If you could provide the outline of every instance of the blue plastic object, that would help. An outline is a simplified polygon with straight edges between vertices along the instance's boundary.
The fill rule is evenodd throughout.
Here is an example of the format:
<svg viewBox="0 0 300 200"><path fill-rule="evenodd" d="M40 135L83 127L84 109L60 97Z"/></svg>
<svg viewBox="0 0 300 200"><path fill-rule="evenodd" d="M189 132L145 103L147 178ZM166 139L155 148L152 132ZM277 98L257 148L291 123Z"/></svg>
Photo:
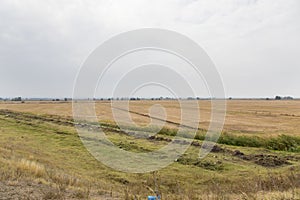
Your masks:
<svg viewBox="0 0 300 200"><path fill-rule="evenodd" d="M148 196L148 200L156 200L158 199L154 196Z"/></svg>

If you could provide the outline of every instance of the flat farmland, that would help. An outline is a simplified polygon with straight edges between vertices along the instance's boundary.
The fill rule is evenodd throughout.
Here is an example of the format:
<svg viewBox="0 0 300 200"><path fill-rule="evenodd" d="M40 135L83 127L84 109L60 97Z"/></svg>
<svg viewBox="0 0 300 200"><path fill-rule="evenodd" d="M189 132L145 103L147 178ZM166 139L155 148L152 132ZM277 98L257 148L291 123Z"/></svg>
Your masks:
<svg viewBox="0 0 300 200"><path fill-rule="evenodd" d="M255 100L231 100L227 102L226 118L224 126L224 131L232 134L253 135L265 137L281 135L282 134L296 136L300 136L300 100L279 101ZM179 103L175 100L167 101L130 101L129 108L132 120L138 125L145 126L151 121L149 116L154 116L163 120L164 118L161 114L149 113L150 110L153 105L160 105L164 108L166 115L166 119L171 122L177 123L181 123L181 108ZM0 103L0 109L5 109L22 112L28 112L41 115L57 115L67 117L72 117L72 102L39 102L31 101L23 103L4 102ZM96 101L96 111L99 121L107 121L114 122L112 111L113 109L110 101ZM201 100L198 102L199 108L200 122L199 127L202 129L207 129L210 122L211 112L211 101ZM170 127L174 127L174 124L166 123L165 126ZM188 107L185 109L196 109L198 108ZM192 117L187 120L194 120Z"/></svg>
<svg viewBox="0 0 300 200"><path fill-rule="evenodd" d="M188 113L199 109L200 128L187 151L183 154L170 165L157 171L138 174L133 174L117 171L96 160L83 145L74 126L75 124L72 118L72 102L58 101L0 102L0 199L116 199L120 200L145 199L149 195L155 195L155 190L162 194L162 199L175 200L179 199L190 200L203 199L207 200L256 199L266 200L281 199L300 199L300 126L299 122L300 110L300 101L227 100L226 118L223 133L209 155L202 159L199 158L199 151L204 139L205 131L210 123L211 107L210 101L185 101L185 108ZM113 105L108 101L96 101L95 106L99 122L97 126L83 122L78 122L77 126L86 127L86 131L99 131L101 127L108 138L114 145L123 150L138 153L152 152L167 145L174 138L178 125L181 120L181 108L179 102L173 101L130 101L129 112L132 119L136 124L140 125L142 129L128 126L129 131L121 130L114 122L113 111L118 111L121 116L129 113L119 105ZM154 130L146 127L152 120L164 121L163 109L166 115L165 127L154 135L147 135ZM154 109L155 105L163 106L162 110ZM190 116L186 116L188 122L195 120ZM146 133L146 137L140 137L138 133Z"/></svg>

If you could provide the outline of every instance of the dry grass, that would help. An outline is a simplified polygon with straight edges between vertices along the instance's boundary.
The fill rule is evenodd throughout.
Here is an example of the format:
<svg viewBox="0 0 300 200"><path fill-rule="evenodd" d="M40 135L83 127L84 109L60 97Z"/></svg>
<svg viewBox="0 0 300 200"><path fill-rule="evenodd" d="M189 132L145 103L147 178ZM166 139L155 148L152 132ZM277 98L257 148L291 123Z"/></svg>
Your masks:
<svg viewBox="0 0 300 200"><path fill-rule="evenodd" d="M35 161L31 161L24 158L23 158L20 160L14 161L10 164L12 164L16 167L18 171L22 171L30 173L36 177L44 177L46 172L44 166L40 164Z"/></svg>
<svg viewBox="0 0 300 200"><path fill-rule="evenodd" d="M18 187L28 188L27 191L33 190L37 190L35 196L28 194L23 194L28 199L32 199L34 196L34 199L63 199L67 198L84 199L89 199L91 188L91 183L81 180L77 176L72 176L57 169L50 168L46 168L43 164L38 163L37 161L29 160L24 158L20 159L16 159L13 155L12 157L0 160L3 166L0 167L1 171L0 176L0 182L4 182L5 186L16 187L15 191L21 194L17 198L21 197L22 193L25 191L23 189L17 190Z"/></svg>
<svg viewBox="0 0 300 200"><path fill-rule="evenodd" d="M300 125L299 121L300 115L300 100L282 101L247 100L232 100L227 102L227 115L224 130L231 133L240 134L249 134L263 136L274 136L282 134L293 135L299 135ZM0 109L7 109L24 112L29 112L37 114L45 114L67 116L72 116L72 106L71 102L25 102L25 104L8 102L2 102L0 105ZM180 122L180 104L176 101L132 101L130 104L130 110L142 114L148 114L150 107L155 104L161 104L166 110L168 115L167 119L174 122ZM98 101L96 104L96 111L101 121L114 121L111 109L111 104L107 101ZM210 119L210 101L199 101L200 111L200 128L207 129ZM132 113L131 115L133 120L138 124L144 125L150 122L150 118Z"/></svg>
<svg viewBox="0 0 300 200"><path fill-rule="evenodd" d="M12 191L11 187L19 188L21 194L26 194L24 188L28 187L36 191L40 187L41 194L38 199L114 199L145 199L147 195L153 195L156 186L162 194L163 199L184 199L188 200L195 199L210 199L214 200L227 199L300 199L300 176L299 153L272 151L266 149L221 145L228 151L211 153L202 163L221 163L222 168L208 167L204 165L184 164L177 162L159 171L156 177L151 174L128 174L112 170L94 159L83 147L73 127L65 123L65 119L47 115L53 121L33 116L27 117L17 112L15 116L8 116L4 113L0 117L0 185L8 188L3 192ZM272 136L282 134L297 135L299 129L299 109L299 101L230 101L226 129L232 134L244 134ZM22 104L0 104L0 109L6 108L40 114L56 114L69 116L71 112L71 103L42 103L30 102ZM142 146L144 150L152 150L154 145L163 145L165 141L152 141L144 139L138 139L116 132L108 131L107 136L115 143L123 142L121 147L130 150L135 150ZM280 157L290 157L289 164L272 167L261 166L250 160L244 160L229 153L238 149L247 155L270 154ZM105 120L111 121L109 104L105 102L97 102L97 113ZM157 102L146 101L144 102L133 102L131 109L140 113L147 113L150 105ZM176 114L179 109L176 103L161 101L170 115L170 119L176 121ZM200 148L193 146L184 155L195 160ZM209 102L201 101L198 103L208 105L202 109L203 113L202 120L208 120ZM133 114L135 120L142 124L147 123L148 118ZM31 186L22 184L27 181ZM279 124L274 125L279 120ZM169 135L159 135L165 137Z"/></svg>

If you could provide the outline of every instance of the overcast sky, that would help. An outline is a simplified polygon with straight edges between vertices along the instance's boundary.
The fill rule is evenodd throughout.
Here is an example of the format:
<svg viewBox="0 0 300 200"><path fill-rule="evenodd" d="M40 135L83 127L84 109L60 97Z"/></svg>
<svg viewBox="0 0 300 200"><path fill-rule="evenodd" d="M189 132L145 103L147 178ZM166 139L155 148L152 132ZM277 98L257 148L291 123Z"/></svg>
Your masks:
<svg viewBox="0 0 300 200"><path fill-rule="evenodd" d="M227 97L272 97L276 95L288 95L299 97L300 85L300 0L121 0L117 1L105 0L0 0L0 97L12 97L16 96L29 97L71 97L75 78L80 66L89 54L93 50L104 41L116 34L135 29L149 27L170 29L186 35L203 47L214 62L223 80ZM159 94L149 90L149 96L159 96Z"/></svg>

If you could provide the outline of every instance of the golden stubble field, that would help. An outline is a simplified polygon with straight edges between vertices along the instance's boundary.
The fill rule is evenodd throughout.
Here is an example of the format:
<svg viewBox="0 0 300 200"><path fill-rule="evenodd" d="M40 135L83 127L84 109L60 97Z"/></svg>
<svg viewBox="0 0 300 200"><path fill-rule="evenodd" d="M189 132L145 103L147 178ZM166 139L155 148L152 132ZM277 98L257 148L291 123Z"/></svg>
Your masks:
<svg viewBox="0 0 300 200"><path fill-rule="evenodd" d="M264 137L275 136L283 134L296 136L300 136L300 100L275 101L269 100L229 100L227 103L226 118L224 127L224 131L234 134L240 134L264 136ZM177 123L180 123L181 117L180 104L175 100L163 100L161 101L130 101L130 108L132 120L137 124L145 126L150 122L150 118L144 114L149 115L150 108L155 104L161 105L165 109L167 116L167 120ZM24 103L10 102L0 102L0 109L6 109L23 112L28 112L36 114L46 114L72 117L72 102L66 102L28 101ZM107 101L96 101L96 111L99 121L114 121L112 111L111 102ZM200 109L200 128L207 129L210 122L211 112L211 102L207 100L200 100L198 102ZM171 127L175 125L166 123L166 125ZM195 109L191 107L187 109Z"/></svg>

